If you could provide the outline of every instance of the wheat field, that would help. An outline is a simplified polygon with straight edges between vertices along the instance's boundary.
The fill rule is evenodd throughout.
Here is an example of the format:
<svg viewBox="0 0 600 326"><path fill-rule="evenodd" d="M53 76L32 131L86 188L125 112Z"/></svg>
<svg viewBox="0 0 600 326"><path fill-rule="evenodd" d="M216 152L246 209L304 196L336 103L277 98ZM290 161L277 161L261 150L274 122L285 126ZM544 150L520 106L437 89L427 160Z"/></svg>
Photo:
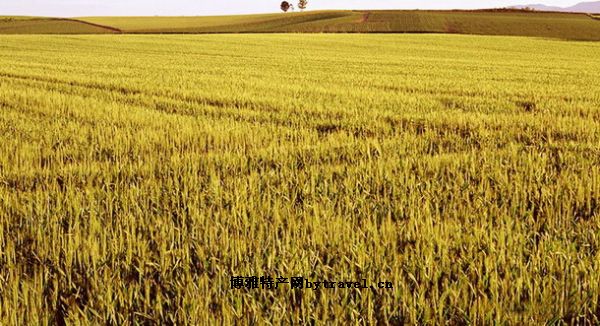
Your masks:
<svg viewBox="0 0 600 326"><path fill-rule="evenodd" d="M592 324L600 320L600 43L509 37L442 35L252 35L190 35L0 36L0 324L260 324L539 324L543 323ZM303 277L314 280L345 280L390 281L394 289L231 289L232 276Z"/></svg>

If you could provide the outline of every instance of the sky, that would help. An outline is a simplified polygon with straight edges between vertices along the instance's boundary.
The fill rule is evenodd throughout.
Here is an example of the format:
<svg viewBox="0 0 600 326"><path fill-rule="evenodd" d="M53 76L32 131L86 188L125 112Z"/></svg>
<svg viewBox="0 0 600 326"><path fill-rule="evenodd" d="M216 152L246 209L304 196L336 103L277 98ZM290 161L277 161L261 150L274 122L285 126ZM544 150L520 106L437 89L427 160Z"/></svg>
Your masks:
<svg viewBox="0 0 600 326"><path fill-rule="evenodd" d="M280 0L127 0L0 0L0 15L20 15L66 17L89 16L131 16L174 15L195 16L278 12ZM529 4L531 0L433 0L429 1L395 0L309 0L308 10L327 9L454 9L495 8L521 4ZM535 0L532 2L556 6L571 6L580 1L558 0Z"/></svg>

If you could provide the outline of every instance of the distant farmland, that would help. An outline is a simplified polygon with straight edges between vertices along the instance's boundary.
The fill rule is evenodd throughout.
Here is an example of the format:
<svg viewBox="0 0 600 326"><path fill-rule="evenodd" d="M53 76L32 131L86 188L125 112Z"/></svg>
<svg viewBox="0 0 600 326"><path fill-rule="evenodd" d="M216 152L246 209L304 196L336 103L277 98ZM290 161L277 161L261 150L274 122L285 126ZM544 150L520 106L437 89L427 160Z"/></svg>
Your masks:
<svg viewBox="0 0 600 326"><path fill-rule="evenodd" d="M600 40L600 23L584 14L524 12L525 11L326 11L302 13L211 17L112 17L82 18L82 20L115 27L129 33L228 33L257 32L326 32L423 33L447 33L493 35L533 36L580 40Z"/></svg>
<svg viewBox="0 0 600 326"><path fill-rule="evenodd" d="M514 10L488 11L322 11L298 13L225 16L187 17L83 17L76 20L63 20L39 19L12 21L0 20L0 33L17 33L29 34L52 33L110 33L114 32L131 33L275 33L279 32L334 33L440 33L517 36L528 36L577 40L600 40L600 22L592 16L583 14L530 12ZM85 23L92 23L98 26L85 25Z"/></svg>
<svg viewBox="0 0 600 326"><path fill-rule="evenodd" d="M0 34L98 34L113 33L120 32L115 29L86 22L68 19L48 18L26 17L0 17Z"/></svg>

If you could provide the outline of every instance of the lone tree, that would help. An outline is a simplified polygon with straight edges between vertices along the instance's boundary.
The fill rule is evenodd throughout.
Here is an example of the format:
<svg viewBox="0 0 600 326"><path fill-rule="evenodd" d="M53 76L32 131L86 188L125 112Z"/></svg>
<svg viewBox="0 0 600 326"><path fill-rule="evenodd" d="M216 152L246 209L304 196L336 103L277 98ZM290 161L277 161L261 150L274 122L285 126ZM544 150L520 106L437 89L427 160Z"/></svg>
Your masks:
<svg viewBox="0 0 600 326"><path fill-rule="evenodd" d="M289 2L285 1L283 1L280 6L281 10L285 12L287 12L290 8L291 6Z"/></svg>
<svg viewBox="0 0 600 326"><path fill-rule="evenodd" d="M307 0L299 0L298 5L298 9L299 7L302 11L306 9L308 2Z"/></svg>

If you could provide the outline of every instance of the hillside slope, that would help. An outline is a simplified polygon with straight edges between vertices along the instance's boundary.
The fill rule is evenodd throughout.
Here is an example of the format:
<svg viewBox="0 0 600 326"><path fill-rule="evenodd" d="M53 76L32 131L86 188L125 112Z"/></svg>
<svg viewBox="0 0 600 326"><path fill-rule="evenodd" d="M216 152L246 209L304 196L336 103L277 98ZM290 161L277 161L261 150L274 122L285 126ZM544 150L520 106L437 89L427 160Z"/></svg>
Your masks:
<svg viewBox="0 0 600 326"><path fill-rule="evenodd" d="M126 33L272 33L281 32L304 33L444 33L490 35L525 36L595 41L600 41L600 21L584 14L565 13L531 12L516 10L482 10L480 11L320 11L300 13L193 17L86 17L75 19L32 18L22 17L0 17L0 34L71 34Z"/></svg>
<svg viewBox="0 0 600 326"><path fill-rule="evenodd" d="M487 11L327 11L281 14L205 17L95 17L81 18L81 20L98 24L112 26L129 33L238 33L261 32L350 32L403 33L452 33L469 34L531 36L581 40L600 40L600 23L585 14L528 12L512 10L489 10Z"/></svg>
<svg viewBox="0 0 600 326"><path fill-rule="evenodd" d="M350 11L320 11L318 12L311 12L280 14L266 14L223 16L206 16L164 17L83 17L78 19L83 21L115 27L125 32L134 33L215 33L230 32L234 33L249 32L282 32L295 31L299 32L310 31L321 31L328 27L335 27L341 23L355 23L361 18L361 13ZM345 26L337 29L342 32ZM307 30L307 26L312 27Z"/></svg>
<svg viewBox="0 0 600 326"><path fill-rule="evenodd" d="M5 17L0 17L0 34L94 34L115 33L119 32L117 29L105 26L101 26L90 22L86 22L70 19L31 17Z"/></svg>

